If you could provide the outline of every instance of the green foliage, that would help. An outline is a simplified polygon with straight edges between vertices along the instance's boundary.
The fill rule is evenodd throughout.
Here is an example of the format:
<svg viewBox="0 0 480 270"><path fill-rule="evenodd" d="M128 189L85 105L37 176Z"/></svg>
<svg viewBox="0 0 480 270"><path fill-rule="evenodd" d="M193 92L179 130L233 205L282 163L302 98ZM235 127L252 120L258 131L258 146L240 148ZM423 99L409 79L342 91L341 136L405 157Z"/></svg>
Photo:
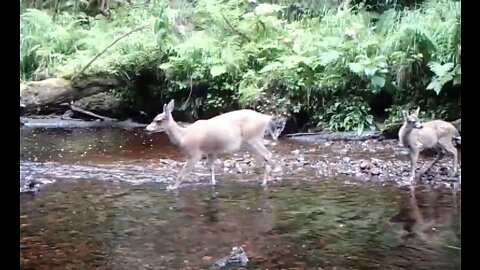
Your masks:
<svg viewBox="0 0 480 270"><path fill-rule="evenodd" d="M374 129L373 116L369 114L368 108L368 104L360 99L355 97L352 101L334 101L325 105L326 109L319 120L329 121L329 126L332 130L337 131L352 130L356 130L358 134L362 133L365 127L369 128Z"/></svg>
<svg viewBox="0 0 480 270"><path fill-rule="evenodd" d="M96 61L88 71L92 73L104 72L132 76L147 71L166 77L164 85L155 86L156 92L161 86L163 98L175 98L195 116L198 106L208 111L228 110L238 105L281 113L307 113L314 124L336 130L355 130L359 132L375 126L368 102L383 89L395 98L388 122L397 121L394 111L403 106L417 104L432 115L443 116L456 107L456 101L449 101L447 93L453 87L461 84L460 45L460 2L449 0L428 0L414 8L388 9L380 14L367 10L361 5L338 7L335 1L301 1L297 3L289 0L268 1L252 0L206 0L180 1L165 4L156 4L145 7L123 5L112 11L110 18L99 16L92 18L80 13L74 15L59 13L54 22L45 11L28 10L21 15L21 73L23 79L31 79L35 73L42 72L53 76L73 74L117 37L136 25L146 23L152 27L131 35L119 42ZM196 93L200 86L206 89L206 93Z"/></svg>
<svg viewBox="0 0 480 270"><path fill-rule="evenodd" d="M325 10L320 17L306 18L288 23L276 14L286 10L283 6L252 1L248 4L242 1L197 0L195 11L192 15L198 30L184 35L174 47L174 53L162 67L169 76L170 81L181 81L193 75L196 81L207 84L219 90L215 95L224 96L220 92L227 91L229 96L237 91L239 102L245 106L253 106L259 102L265 92L286 98L284 104L277 104L277 109L282 110L288 106L290 112L306 111L318 121L328 123L329 128L335 130L361 130L373 127L373 121L367 102L370 97L388 86L399 93L404 89L433 88L438 94L443 86L454 78L458 70L431 75L428 63L436 61L458 61L455 57L458 43L459 15L458 2L443 0L426 2L424 6L414 10L389 10L380 16L360 10ZM184 91L186 84L171 84L179 91ZM431 86L423 85L413 82L431 80ZM344 98L352 95L356 100ZM376 24L374 18L379 18Z"/></svg>
<svg viewBox="0 0 480 270"><path fill-rule="evenodd" d="M432 61L428 63L428 65L432 72L435 74L431 81L427 87L428 90L434 90L438 96L439 94L445 84L453 80L453 85L457 85L461 83L461 69L458 64L454 69L454 64L450 62L443 65L437 62Z"/></svg>
<svg viewBox="0 0 480 270"><path fill-rule="evenodd" d="M54 21L50 12L33 9L28 9L21 15L20 54L20 71L21 79L25 80L32 79L35 73L43 73L49 76L69 76L83 68L93 57L99 53L118 37L138 25L147 23L152 26L144 30L133 33L120 41L92 64L87 73L108 73L135 72L132 67L139 71L146 63L150 63L149 56L155 54L155 59L162 59L153 32L153 26L155 19L151 13L139 9L129 8L124 10L120 9L113 12L110 19L99 16L92 18L80 13L73 16L67 13L61 13L57 15Z"/></svg>

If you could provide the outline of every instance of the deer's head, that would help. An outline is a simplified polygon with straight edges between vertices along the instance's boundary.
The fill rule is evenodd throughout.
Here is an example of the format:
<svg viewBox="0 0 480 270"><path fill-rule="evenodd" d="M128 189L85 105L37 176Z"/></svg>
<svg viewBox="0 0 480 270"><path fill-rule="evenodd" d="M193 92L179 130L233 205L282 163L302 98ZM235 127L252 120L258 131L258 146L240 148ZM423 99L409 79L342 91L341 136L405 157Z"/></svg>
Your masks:
<svg viewBox="0 0 480 270"><path fill-rule="evenodd" d="M172 99L169 103L164 105L163 108L163 112L157 115L154 119L146 128L147 131L152 133L165 132L168 128L169 123L172 121L171 111L172 113L174 106L174 100Z"/></svg>
<svg viewBox="0 0 480 270"><path fill-rule="evenodd" d="M403 117L406 125L413 128L419 129L423 128L423 124L422 126L420 119L418 117L420 110L419 106L414 112L410 114L405 110L402 111Z"/></svg>

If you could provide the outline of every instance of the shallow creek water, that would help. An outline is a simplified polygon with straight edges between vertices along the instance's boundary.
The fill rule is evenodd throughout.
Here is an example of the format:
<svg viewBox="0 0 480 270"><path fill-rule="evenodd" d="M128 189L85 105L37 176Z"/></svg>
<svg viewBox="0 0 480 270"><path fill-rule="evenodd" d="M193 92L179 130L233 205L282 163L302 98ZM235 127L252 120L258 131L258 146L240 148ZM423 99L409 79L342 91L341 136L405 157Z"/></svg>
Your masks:
<svg viewBox="0 0 480 270"><path fill-rule="evenodd" d="M345 150L352 159L371 156L390 158L392 149L384 144L360 152L348 148L348 143L335 143L317 153L318 143L281 141L270 147L280 159L307 160L278 169L276 178L267 189L259 188L260 174L251 173L248 156L241 154L228 156L217 164L217 187L209 186L209 171L200 163L178 191L165 191L166 186L172 182L184 159L162 134L148 135L141 130L100 129L92 130L58 130L22 129L21 133L20 182L20 264L22 269L212 269L216 260L228 255L232 247L242 246L250 260L245 269L460 269L460 212L461 192L448 186L419 184L413 189L399 186L393 181L366 181L336 174L319 174L320 167L310 166L316 160L337 159ZM38 192L23 192L36 185L41 186ZM304 154L300 159L298 148Z"/></svg>

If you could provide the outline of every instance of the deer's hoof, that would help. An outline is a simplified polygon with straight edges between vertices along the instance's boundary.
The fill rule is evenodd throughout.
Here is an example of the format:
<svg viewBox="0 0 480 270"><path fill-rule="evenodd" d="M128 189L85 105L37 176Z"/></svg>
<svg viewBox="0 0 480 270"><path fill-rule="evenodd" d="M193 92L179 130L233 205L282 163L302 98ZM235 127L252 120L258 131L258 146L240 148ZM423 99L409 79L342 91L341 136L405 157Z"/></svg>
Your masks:
<svg viewBox="0 0 480 270"><path fill-rule="evenodd" d="M169 185L169 187L168 185L166 189L169 190L173 190L178 189L178 185Z"/></svg>

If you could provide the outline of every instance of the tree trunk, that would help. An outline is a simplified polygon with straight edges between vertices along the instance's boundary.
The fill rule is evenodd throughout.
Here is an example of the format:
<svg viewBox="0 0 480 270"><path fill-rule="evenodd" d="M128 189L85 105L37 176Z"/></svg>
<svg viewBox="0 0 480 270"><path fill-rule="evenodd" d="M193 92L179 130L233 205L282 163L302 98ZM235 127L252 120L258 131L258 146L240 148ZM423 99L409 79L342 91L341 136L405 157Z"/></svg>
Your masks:
<svg viewBox="0 0 480 270"><path fill-rule="evenodd" d="M24 105L24 109L25 113L29 113L37 111L41 111L50 107L57 107L63 103L77 100L89 96L106 91L115 87L120 86L121 82L117 78L94 77L80 79L78 80L72 81L61 78L52 78L41 81L29 82L20 85L20 103Z"/></svg>

